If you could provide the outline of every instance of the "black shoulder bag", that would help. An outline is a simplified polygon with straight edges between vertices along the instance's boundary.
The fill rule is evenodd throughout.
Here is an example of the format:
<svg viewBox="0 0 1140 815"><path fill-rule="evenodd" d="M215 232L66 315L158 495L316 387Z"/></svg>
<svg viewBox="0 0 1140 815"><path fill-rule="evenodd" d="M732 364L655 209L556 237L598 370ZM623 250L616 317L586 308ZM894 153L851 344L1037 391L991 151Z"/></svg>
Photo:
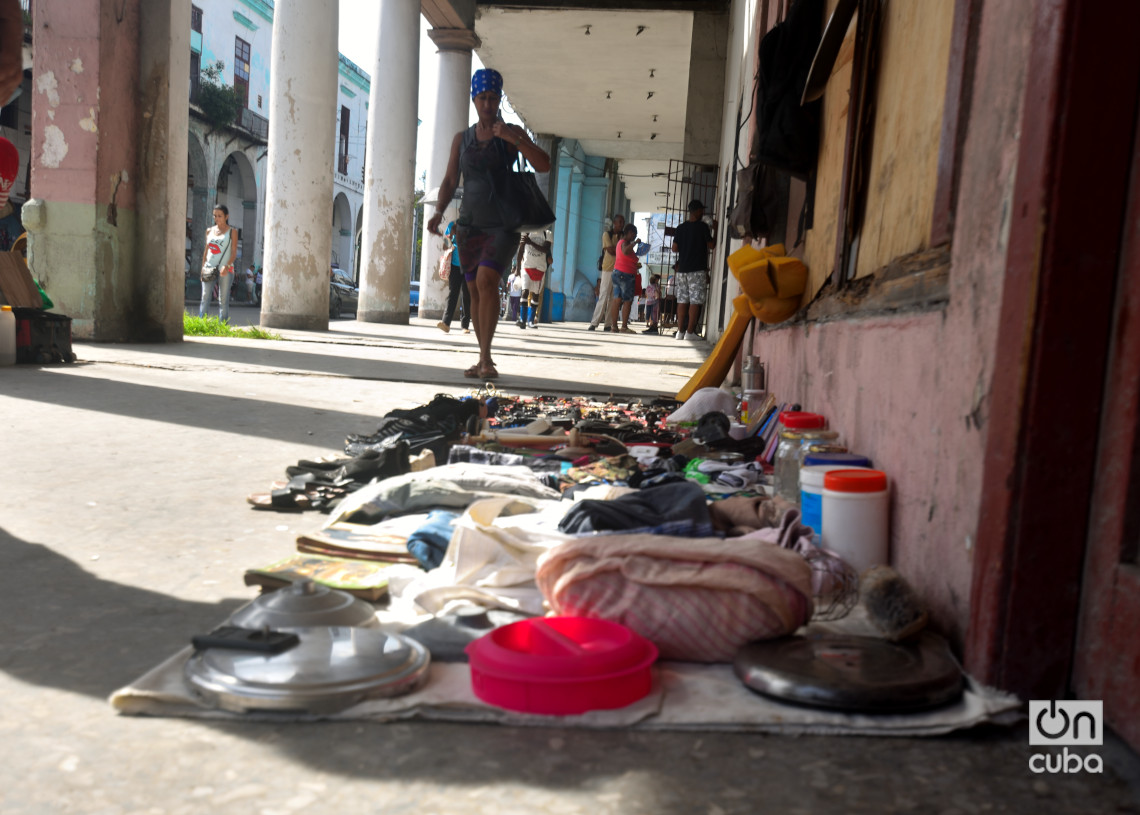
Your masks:
<svg viewBox="0 0 1140 815"><path fill-rule="evenodd" d="M505 173L494 173L494 203L499 213L503 227L508 231L523 233L542 231L550 227L555 222L556 217L539 187L534 173L523 169L525 165L520 153L516 152L516 164L508 168ZM506 161L506 153L501 140L497 139L499 150Z"/></svg>

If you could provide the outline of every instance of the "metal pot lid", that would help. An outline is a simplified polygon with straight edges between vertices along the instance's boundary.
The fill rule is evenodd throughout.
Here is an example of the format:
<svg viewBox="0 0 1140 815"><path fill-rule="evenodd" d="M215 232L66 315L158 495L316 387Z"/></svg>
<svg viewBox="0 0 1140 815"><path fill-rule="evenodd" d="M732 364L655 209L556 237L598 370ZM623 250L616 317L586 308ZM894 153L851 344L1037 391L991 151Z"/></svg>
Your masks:
<svg viewBox="0 0 1140 815"><path fill-rule="evenodd" d="M311 713L333 713L367 698L394 697L415 691L427 681L430 655L425 646L406 637L369 628L351 627L302 627L293 629L301 641L294 648L276 655L229 649L212 648L195 652L185 665L185 677L195 691L207 701L223 709L239 712L250 710L269 710Z"/></svg>
<svg viewBox="0 0 1140 815"><path fill-rule="evenodd" d="M374 606L364 600L309 580L301 580L283 588L261 595L231 616L230 623L245 628L262 628L266 626L275 630L291 630L299 627L334 626L378 627Z"/></svg>
<svg viewBox="0 0 1140 815"><path fill-rule="evenodd" d="M753 643L743 647L734 658L734 673L751 689L780 700L809 706L857 712L908 712L937 706L957 700L962 693L963 675L944 638L927 630L913 643L898 644L871 637L812 632L808 634Z"/></svg>

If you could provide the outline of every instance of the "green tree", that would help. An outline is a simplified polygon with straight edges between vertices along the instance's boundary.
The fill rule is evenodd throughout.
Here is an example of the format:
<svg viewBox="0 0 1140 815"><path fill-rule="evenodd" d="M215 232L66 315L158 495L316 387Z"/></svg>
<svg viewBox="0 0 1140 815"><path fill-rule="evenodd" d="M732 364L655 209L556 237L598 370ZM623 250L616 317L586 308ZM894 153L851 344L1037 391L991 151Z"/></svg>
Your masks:
<svg viewBox="0 0 1140 815"><path fill-rule="evenodd" d="M241 107L241 102L235 89L225 83L222 78L225 67L224 60L218 60L202 69L198 104L209 123L216 129L233 124Z"/></svg>

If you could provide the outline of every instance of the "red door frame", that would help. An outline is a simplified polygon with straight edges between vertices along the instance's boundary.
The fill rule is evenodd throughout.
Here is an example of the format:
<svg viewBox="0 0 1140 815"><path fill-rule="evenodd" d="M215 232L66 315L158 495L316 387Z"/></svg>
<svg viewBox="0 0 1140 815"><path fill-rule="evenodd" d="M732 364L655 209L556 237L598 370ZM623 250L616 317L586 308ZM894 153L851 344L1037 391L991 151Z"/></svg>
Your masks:
<svg viewBox="0 0 1140 815"><path fill-rule="evenodd" d="M1135 162L1131 174L1131 192L1117 294L1100 442L1081 607L1081 617L1074 670L1074 687L1079 697L1104 700L1105 720L1134 747L1140 751L1140 700L1135 693L1140 685L1140 641L1135 632L1136 620L1140 618L1140 568L1136 561L1140 539L1140 162ZM1140 129L1138 125L1134 153L1140 157Z"/></svg>
<svg viewBox="0 0 1140 815"><path fill-rule="evenodd" d="M1140 28L1140 4L1083 3L1078 0L1039 0L1035 8L999 331L996 350L966 649L966 667L982 681L1013 691L1026 698L1049 699L1065 696L1072 670L1083 560L1093 486L1098 428L1133 141L1140 62L1134 32Z"/></svg>

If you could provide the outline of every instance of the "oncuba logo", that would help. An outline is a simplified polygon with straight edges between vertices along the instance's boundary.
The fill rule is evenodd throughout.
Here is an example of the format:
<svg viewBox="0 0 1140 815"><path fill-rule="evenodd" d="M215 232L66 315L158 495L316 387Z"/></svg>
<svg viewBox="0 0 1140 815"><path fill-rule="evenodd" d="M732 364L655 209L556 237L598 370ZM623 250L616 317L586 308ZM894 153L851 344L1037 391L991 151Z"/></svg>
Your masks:
<svg viewBox="0 0 1140 815"><path fill-rule="evenodd" d="M1034 700L1029 702L1029 746L1057 746L1062 748L1061 752L1035 753L1029 758L1029 769L1035 773L1075 773L1080 772L1103 773L1103 763L1099 754L1070 751L1069 746L1085 747L1103 745L1103 701L1074 701Z"/></svg>

